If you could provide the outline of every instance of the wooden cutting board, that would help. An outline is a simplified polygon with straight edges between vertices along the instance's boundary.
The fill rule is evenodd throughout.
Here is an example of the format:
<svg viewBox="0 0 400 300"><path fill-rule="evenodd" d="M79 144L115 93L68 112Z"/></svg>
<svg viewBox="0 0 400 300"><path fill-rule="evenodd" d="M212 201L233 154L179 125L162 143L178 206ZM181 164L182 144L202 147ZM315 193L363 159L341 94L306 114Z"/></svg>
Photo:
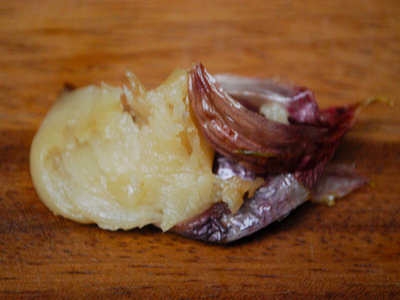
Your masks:
<svg viewBox="0 0 400 300"><path fill-rule="evenodd" d="M97 1L1 0L0 8L0 298L139 299L200 299L207 298L248 299L400 299L400 66L400 2L396 0L315 1L260 1L215 0L197 1L137 1L107 0ZM129 68L150 88L160 84L176 67L187 68L200 60L212 74L227 72L250 76L279 77L307 86L315 92L321 107L350 103L379 95L391 96L395 106L376 105L364 109L352 131L346 136L335 156L336 161L355 165L357 171L370 179L372 184L337 201L333 207L306 203L283 220L247 238L226 246L214 246L190 240L149 227L127 231L108 232L93 225L81 225L54 215L40 202L32 186L28 164L29 149L34 134L65 83L80 86L105 82L116 85L126 84L125 71Z"/></svg>

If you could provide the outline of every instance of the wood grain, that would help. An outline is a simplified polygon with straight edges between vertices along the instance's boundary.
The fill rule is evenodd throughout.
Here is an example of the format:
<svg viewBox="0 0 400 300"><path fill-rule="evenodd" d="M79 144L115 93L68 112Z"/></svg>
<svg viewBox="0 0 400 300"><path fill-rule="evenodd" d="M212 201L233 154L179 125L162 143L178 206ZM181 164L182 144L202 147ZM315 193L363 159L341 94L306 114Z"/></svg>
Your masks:
<svg viewBox="0 0 400 300"><path fill-rule="evenodd" d="M400 299L400 104L400 2L396 0L315 1L260 1L219 0L193 1L143 1L101 0L77 1L21 0L11 1L1 0L0 6L0 298L40 299L47 298L92 299L154 298L173 299L233 298L247 299ZM250 237L227 246L211 246L159 231L151 226L138 230L112 232L104 231L93 225L81 225L53 215L39 200L31 183L28 164L29 147L34 134L65 82L80 86L104 81L116 85L126 84L125 72L128 67L150 88L160 84L176 67L187 68L201 60L211 73L228 72L252 76L281 77L313 89L322 107L361 100L374 95L388 95L395 101L394 107L374 106L364 110L353 130L346 136L335 157L337 161L355 164L358 171L370 178L373 185L359 190L329 207L306 203L287 217Z"/></svg>

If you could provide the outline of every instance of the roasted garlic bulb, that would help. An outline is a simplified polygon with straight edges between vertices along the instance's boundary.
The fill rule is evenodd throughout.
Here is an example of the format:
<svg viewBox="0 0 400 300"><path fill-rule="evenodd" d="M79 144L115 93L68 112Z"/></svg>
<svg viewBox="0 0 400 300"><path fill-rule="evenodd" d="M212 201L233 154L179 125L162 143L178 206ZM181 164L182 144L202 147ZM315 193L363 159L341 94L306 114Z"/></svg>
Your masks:
<svg viewBox="0 0 400 300"><path fill-rule="evenodd" d="M374 100L320 110L314 95L310 90L269 79L248 78L232 75L218 75L213 78L199 62L189 70L177 70L158 88L147 91L132 72L128 72L129 86L113 87L108 85L84 87L63 93L49 112L34 138L31 148L30 165L32 180L39 197L54 213L82 223L96 223L102 228L112 230L133 228L153 224L165 231L169 230L187 237L217 243L228 243L250 234L285 216L293 209L310 199L330 204L338 197L342 197L353 190L366 184L367 180L346 166L329 164L330 160L343 136L352 127L360 108Z"/></svg>

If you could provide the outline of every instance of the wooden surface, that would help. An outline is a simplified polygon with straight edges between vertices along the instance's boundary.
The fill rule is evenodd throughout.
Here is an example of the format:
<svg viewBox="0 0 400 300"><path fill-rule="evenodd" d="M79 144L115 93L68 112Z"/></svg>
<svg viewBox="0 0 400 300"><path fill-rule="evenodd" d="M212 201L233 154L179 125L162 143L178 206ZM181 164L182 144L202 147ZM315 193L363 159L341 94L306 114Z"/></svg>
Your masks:
<svg viewBox="0 0 400 300"><path fill-rule="evenodd" d="M125 298L204 299L400 299L400 2L396 0L319 1L315 0L257 1L212 0L200 1L145 1L91 0L87 1L1 0L0 8L0 298L18 298L121 299ZM352 132L347 135L334 158L338 161L355 164L358 171L371 179L374 187L366 187L338 201L333 208L306 203L281 222L272 225L253 236L228 246L213 246L190 240L149 227L139 230L111 232L100 230L96 225L82 225L53 215L39 200L32 186L28 165L29 147L35 132L66 81L78 86L102 82L118 85L126 84L125 71L129 67L149 88L158 85L177 67L187 68L201 60L211 73L231 72L243 75L272 77L279 76L313 89L322 107L357 101L376 95L388 95L396 102L393 108L377 105L364 110Z"/></svg>

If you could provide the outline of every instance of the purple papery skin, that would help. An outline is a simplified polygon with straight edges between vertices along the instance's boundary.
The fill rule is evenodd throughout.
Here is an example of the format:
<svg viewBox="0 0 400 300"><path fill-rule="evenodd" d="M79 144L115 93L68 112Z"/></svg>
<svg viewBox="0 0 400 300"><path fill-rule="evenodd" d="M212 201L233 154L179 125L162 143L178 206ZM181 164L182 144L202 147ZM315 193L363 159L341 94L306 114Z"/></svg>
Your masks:
<svg viewBox="0 0 400 300"><path fill-rule="evenodd" d="M246 180L253 180L256 178L256 174L252 171L248 169L240 163L237 163L233 160L222 156L217 153L213 167L213 173L217 175L220 179L226 180L234 176L238 176Z"/></svg>
<svg viewBox="0 0 400 300"><path fill-rule="evenodd" d="M193 68L189 77L189 99L204 133L217 152L221 149L223 154L217 154L213 168L214 173L224 180L236 175L246 180L253 180L257 176L262 176L266 183L258 189L252 198L244 199L244 203L236 213L232 214L227 206L221 202L216 204L193 219L177 225L170 230L186 237L207 242L225 244L249 235L288 215L291 211L311 198L318 202L332 203L334 198L341 197L366 184L367 180L354 172L353 168L341 165L333 165L329 163L341 139L354 123L357 109L361 103L320 110L313 93L305 88L283 83L276 80L251 78L232 75L209 75L202 65L198 64ZM232 151L229 137L238 142L237 136L251 147L268 147L268 143L272 143L273 147L283 153L292 151L293 155L282 156L277 165L274 156L270 160L272 168L266 164L265 173L256 172L261 168L251 166L252 159L246 161L247 167L237 161L247 157ZM260 106L267 102L277 102L286 108L290 125L283 125L258 117ZM251 130L255 119L259 121L261 131ZM261 144L254 144L252 138L260 140ZM241 123L242 116L248 120ZM298 156L298 151L303 151L302 156ZM233 118L240 123L238 127ZM227 111L235 115L226 115ZM287 163L294 157L293 163Z"/></svg>
<svg viewBox="0 0 400 300"><path fill-rule="evenodd" d="M199 239L207 242L218 243L228 243L236 240L253 233L288 214L293 209L306 201L310 197L310 192L299 184L295 177L291 174L283 174L266 177L266 183L256 191L253 197L245 200L240 209L233 215L226 205L222 203L214 204L211 208L194 219L175 226L172 231L193 239ZM216 159L214 166L214 170L217 175L223 179L227 179L233 176L239 176L244 179L251 180L255 178L255 173L238 163L232 160L221 156Z"/></svg>
<svg viewBox="0 0 400 300"><path fill-rule="evenodd" d="M315 184L312 191L305 188L296 178L293 174L284 174L265 176L266 183L256 191L255 195L249 199L245 199L244 203L236 213L232 214L224 203L218 203L195 218L182 223L174 227L171 231L186 237L212 243L224 244L229 243L249 235L288 215L291 211L311 198L315 192L316 200L321 200L327 197L331 198L342 197L348 193L366 184L366 180L354 172L352 168L341 165L329 165ZM233 176L239 176L245 179L251 180L255 177L255 173L231 159L220 156L216 159L214 166L215 173L223 179L227 179Z"/></svg>
<svg viewBox="0 0 400 300"><path fill-rule="evenodd" d="M183 236L208 242L225 244L249 235L286 216L294 209L311 198L321 202L332 202L333 198L341 197L366 184L367 180L354 172L353 168L341 165L333 165L329 163L342 137L352 126L356 117L356 111L361 103L340 107L336 107L320 110L313 93L305 88L281 83L277 80L249 78L232 75L216 75L215 79L205 71L200 63L193 68L189 81L189 97L192 106L196 105L198 120L205 135L216 149L224 151L223 155L217 154L213 168L214 173L224 180L236 175L247 180L253 180L257 176L262 176L266 183L258 189L252 198L244 199L244 203L236 213L232 214L226 205L221 202L216 204L193 219L177 225L171 230ZM234 141L239 133L241 140L254 146L252 138L261 139L260 143L273 143L274 147L283 153L291 147L294 157L293 164L287 163L291 155L283 156L277 165L274 157L270 158L272 169L266 164L266 172L256 174L257 167L253 170L236 161L247 157L231 151L228 136L235 136ZM290 125L283 125L267 120L262 120L257 116L260 106L269 101L280 103L288 112ZM249 126L253 117L266 126L263 132L253 131L241 132L241 127L236 125L233 119L226 115L224 109L230 110L229 106L236 107L235 100L245 107L243 111L250 123L243 122L243 126ZM198 114L201 107L206 108L203 115ZM240 109L232 112L241 120L239 114ZM298 150L305 152L297 159ZM211 128L215 135L208 135ZM218 135L225 140L217 140ZM228 98L228 104L222 104Z"/></svg>
<svg viewBox="0 0 400 300"><path fill-rule="evenodd" d="M218 75L214 77L209 74L202 64L198 63L190 70L188 80L189 101L201 131L213 148L224 156L240 162L248 168L262 175L274 173L292 173L305 187L310 188L331 158L342 137L352 126L356 117L356 111L360 103L320 110L313 93L305 88L282 83L275 80L251 78L230 75ZM288 120L290 124L283 124L266 118L258 112L262 103L275 102L281 104L289 112Z"/></svg>
<svg viewBox="0 0 400 300"><path fill-rule="evenodd" d="M304 125L325 130L327 132L325 141L321 141L318 146L319 150L308 156L304 156L302 164L297 166L294 174L306 187L311 188L311 187L333 155L344 134L350 129L355 120L355 106L332 107L321 111L317 103L314 93L306 88L293 85L281 82L279 80L259 78L250 78L234 75L225 74L215 75L216 82L232 97L246 107L254 112L258 112L263 104L267 102L276 102L282 105L288 112L288 116L291 126Z"/></svg>

